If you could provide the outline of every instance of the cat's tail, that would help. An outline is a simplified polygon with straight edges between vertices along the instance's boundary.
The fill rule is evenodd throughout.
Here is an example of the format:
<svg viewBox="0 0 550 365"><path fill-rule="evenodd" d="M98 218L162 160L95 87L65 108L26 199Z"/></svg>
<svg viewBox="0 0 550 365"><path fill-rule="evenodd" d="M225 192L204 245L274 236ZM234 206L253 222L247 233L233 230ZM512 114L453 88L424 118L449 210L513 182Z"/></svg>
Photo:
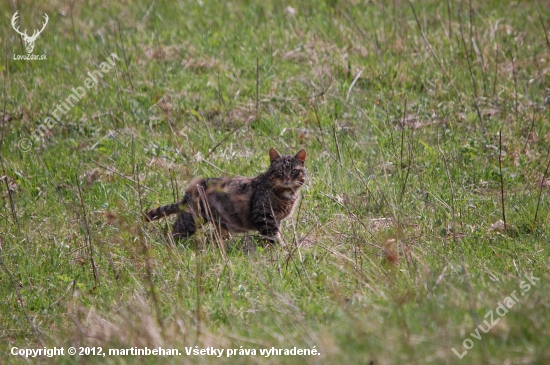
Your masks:
<svg viewBox="0 0 550 365"><path fill-rule="evenodd" d="M193 192L201 180L200 178L193 178L190 182L186 190L186 192L182 201L176 203L163 206L149 211L145 214L144 219L146 222L150 222L156 220L175 214L187 212L189 205L192 200Z"/></svg>
<svg viewBox="0 0 550 365"><path fill-rule="evenodd" d="M175 214L180 213L184 211L183 206L181 201L176 203L167 205L159 207L155 209L149 211L145 214L144 219L148 222L156 220Z"/></svg>
<svg viewBox="0 0 550 365"><path fill-rule="evenodd" d="M145 213L144 220L149 222L163 218L171 215L176 214L182 213L187 211L187 207L190 201L191 197L191 193L186 193L182 201L176 203L163 206L157 208L149 211Z"/></svg>

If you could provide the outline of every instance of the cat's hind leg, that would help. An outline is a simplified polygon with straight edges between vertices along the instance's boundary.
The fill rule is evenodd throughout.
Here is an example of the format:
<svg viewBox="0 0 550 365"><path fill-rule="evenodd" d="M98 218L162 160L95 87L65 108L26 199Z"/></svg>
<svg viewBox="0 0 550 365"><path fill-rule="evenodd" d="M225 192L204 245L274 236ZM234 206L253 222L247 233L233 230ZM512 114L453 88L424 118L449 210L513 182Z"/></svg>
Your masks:
<svg viewBox="0 0 550 365"><path fill-rule="evenodd" d="M174 224L172 235L176 241L185 240L192 236L196 232L197 228L195 220L193 214L188 212L183 212L178 215L177 219Z"/></svg>

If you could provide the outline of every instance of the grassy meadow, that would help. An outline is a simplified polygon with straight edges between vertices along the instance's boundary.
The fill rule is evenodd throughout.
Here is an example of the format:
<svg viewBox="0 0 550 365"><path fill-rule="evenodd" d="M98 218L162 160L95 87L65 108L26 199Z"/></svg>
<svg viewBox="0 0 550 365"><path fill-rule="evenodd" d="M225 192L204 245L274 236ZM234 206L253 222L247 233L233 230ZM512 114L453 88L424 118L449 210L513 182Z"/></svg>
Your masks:
<svg viewBox="0 0 550 365"><path fill-rule="evenodd" d="M550 3L546 1L385 1L327 0L218 2L206 0L99 1L9 0L0 5L1 24L2 117L0 149L0 364L442 364L550 364L550 277L549 273L550 205ZM270 146L287 155L306 148L309 180L294 216L283 224L284 245L264 248L257 234L237 235L221 243L208 226L185 244L174 246L169 236L173 219L146 224L141 217L145 210L180 199L188 181L196 176L254 176L267 170ZM37 40L32 54L48 56L44 61L13 59L27 53L10 20L18 10L20 30L40 29L45 12L50 20ZM107 350L133 348L177 348L179 356L113 356ZM65 356L28 358L12 355L13 349L65 348ZM316 349L317 355L260 356L260 349L293 349ZM222 357L186 354L186 347L226 349ZM69 347L101 348L106 355L66 355ZM79 86L86 93L63 112L57 110ZM41 136L34 131L54 114L58 118ZM88 82L89 73L103 69L102 76ZM118 57L109 68L104 63L112 53Z"/></svg>

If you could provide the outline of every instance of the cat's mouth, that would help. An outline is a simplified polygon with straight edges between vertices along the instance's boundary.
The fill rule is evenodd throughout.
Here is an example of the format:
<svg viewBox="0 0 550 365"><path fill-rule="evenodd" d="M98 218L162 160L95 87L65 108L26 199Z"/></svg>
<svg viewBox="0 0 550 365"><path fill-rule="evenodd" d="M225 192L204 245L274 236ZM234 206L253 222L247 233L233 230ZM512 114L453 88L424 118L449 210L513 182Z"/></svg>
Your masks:
<svg viewBox="0 0 550 365"><path fill-rule="evenodd" d="M283 182L283 186L288 189L293 190L297 189L301 187L301 185L299 182L290 180L288 180Z"/></svg>
<svg viewBox="0 0 550 365"><path fill-rule="evenodd" d="M277 178L279 179L274 179L272 182L275 189L283 191L291 191L295 192L302 187L303 183L302 181L290 179L282 178Z"/></svg>
<svg viewBox="0 0 550 365"><path fill-rule="evenodd" d="M288 180L280 180L275 182L274 187L279 189L282 190L294 190L296 187L292 181Z"/></svg>
<svg viewBox="0 0 550 365"><path fill-rule="evenodd" d="M293 188L297 187L297 185L295 181L289 180L284 180L283 183L284 186L289 188Z"/></svg>

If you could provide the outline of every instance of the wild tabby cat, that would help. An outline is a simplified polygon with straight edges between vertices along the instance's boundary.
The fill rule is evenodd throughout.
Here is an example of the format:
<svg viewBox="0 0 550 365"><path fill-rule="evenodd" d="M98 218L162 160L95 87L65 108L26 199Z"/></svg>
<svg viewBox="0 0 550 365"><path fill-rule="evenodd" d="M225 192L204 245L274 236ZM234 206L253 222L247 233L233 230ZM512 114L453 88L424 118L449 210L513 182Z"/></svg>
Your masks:
<svg viewBox="0 0 550 365"><path fill-rule="evenodd" d="M256 230L265 238L272 241L279 241L280 237L279 229L282 220L288 217L292 214L299 196L299 191L307 179L305 167L306 152L303 148L295 156L282 156L272 147L269 154L271 164L266 172L254 178L237 177L233 178L217 178L193 179L187 188L182 201L148 211L145 215L146 221L153 221L174 214L179 214L173 229L173 236L177 239L186 239L195 233L197 229L195 217L199 217L214 224L220 233L230 232L235 233Z"/></svg>

